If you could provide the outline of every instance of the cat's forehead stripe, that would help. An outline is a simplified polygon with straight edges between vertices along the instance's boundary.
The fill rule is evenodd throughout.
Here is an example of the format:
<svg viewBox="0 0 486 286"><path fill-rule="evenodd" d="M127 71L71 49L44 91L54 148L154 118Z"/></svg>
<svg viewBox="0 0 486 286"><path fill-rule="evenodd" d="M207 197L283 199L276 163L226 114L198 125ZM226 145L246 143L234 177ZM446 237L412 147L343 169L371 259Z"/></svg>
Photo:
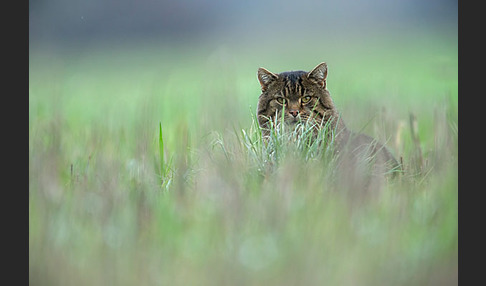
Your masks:
<svg viewBox="0 0 486 286"><path fill-rule="evenodd" d="M290 72L285 72L278 75L283 79L285 83L284 87L282 91L283 96L288 97L291 95L301 95L305 92L305 88L303 85L302 80L302 76L307 73L303 71L294 71Z"/></svg>

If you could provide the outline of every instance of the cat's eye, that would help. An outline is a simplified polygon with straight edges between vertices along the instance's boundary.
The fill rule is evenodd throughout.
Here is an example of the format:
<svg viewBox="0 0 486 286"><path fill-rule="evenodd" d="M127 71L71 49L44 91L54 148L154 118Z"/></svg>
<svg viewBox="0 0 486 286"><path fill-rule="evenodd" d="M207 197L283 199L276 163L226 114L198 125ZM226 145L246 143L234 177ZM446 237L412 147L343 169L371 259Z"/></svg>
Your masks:
<svg viewBox="0 0 486 286"><path fill-rule="evenodd" d="M311 98L311 96L306 96L301 98L301 102L305 104L309 102L310 102Z"/></svg>
<svg viewBox="0 0 486 286"><path fill-rule="evenodd" d="M276 99L278 103L284 105L282 104L286 104L286 99L283 97L277 97Z"/></svg>

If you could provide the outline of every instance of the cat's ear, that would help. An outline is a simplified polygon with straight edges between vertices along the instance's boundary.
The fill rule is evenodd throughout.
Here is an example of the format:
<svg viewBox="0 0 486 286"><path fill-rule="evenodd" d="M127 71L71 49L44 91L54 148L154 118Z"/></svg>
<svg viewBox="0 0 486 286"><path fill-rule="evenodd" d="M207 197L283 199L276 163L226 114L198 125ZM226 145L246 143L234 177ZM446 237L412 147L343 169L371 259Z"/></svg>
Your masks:
<svg viewBox="0 0 486 286"><path fill-rule="evenodd" d="M257 74L259 82L260 82L262 91L265 91L269 84L278 78L278 76L271 72L263 68L259 68Z"/></svg>
<svg viewBox="0 0 486 286"><path fill-rule="evenodd" d="M311 71L309 72L307 76L309 79L314 81L321 86L325 88L326 86L326 82L327 74L328 70L327 65L324 61L318 65Z"/></svg>

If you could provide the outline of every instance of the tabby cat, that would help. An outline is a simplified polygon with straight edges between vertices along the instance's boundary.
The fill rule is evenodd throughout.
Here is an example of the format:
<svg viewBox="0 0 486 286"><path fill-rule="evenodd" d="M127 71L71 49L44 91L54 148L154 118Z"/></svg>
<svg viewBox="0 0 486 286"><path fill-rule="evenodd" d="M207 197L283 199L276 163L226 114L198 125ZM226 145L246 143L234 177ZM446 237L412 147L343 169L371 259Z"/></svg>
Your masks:
<svg viewBox="0 0 486 286"><path fill-rule="evenodd" d="M259 98L257 110L257 118L265 138L269 135L271 122L278 124L283 120L285 125L297 126L299 122L312 122L317 129L327 126L331 132L326 133L334 140L334 149L339 155L339 166L344 180L348 182L352 181L357 188L365 185L369 188L378 188L383 181L384 174L400 168L399 163L385 146L367 135L353 132L347 128L344 122L340 117L326 86L326 80L328 72L327 63L321 63L309 72L301 71L292 71L275 74L263 68L259 68L257 73L262 92ZM357 180L348 180L353 177ZM373 176L373 180L368 179Z"/></svg>

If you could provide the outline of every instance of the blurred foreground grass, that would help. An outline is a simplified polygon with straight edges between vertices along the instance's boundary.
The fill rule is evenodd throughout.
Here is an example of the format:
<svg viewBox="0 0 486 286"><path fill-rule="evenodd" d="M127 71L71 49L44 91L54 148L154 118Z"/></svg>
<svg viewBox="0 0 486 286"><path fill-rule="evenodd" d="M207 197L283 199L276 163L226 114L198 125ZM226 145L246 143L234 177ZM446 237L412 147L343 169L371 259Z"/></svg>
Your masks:
<svg viewBox="0 0 486 286"><path fill-rule="evenodd" d="M30 55L29 104L29 280L34 285L457 285L458 218L457 209L457 39L427 35L418 39L387 42L328 43L302 51L294 48L261 51L261 47L203 46L196 50L186 47L150 46L128 49L92 49L61 53L33 50ZM349 127L380 139L403 161L407 174L399 181L390 182L378 199L359 203L329 187L330 170L320 161L284 160L265 177L245 146L243 134L257 135L252 119L259 93L256 71L261 65L275 72L300 69L309 70L323 60L329 64L328 88ZM164 160L170 167L166 177L161 178L159 122L163 128Z"/></svg>

